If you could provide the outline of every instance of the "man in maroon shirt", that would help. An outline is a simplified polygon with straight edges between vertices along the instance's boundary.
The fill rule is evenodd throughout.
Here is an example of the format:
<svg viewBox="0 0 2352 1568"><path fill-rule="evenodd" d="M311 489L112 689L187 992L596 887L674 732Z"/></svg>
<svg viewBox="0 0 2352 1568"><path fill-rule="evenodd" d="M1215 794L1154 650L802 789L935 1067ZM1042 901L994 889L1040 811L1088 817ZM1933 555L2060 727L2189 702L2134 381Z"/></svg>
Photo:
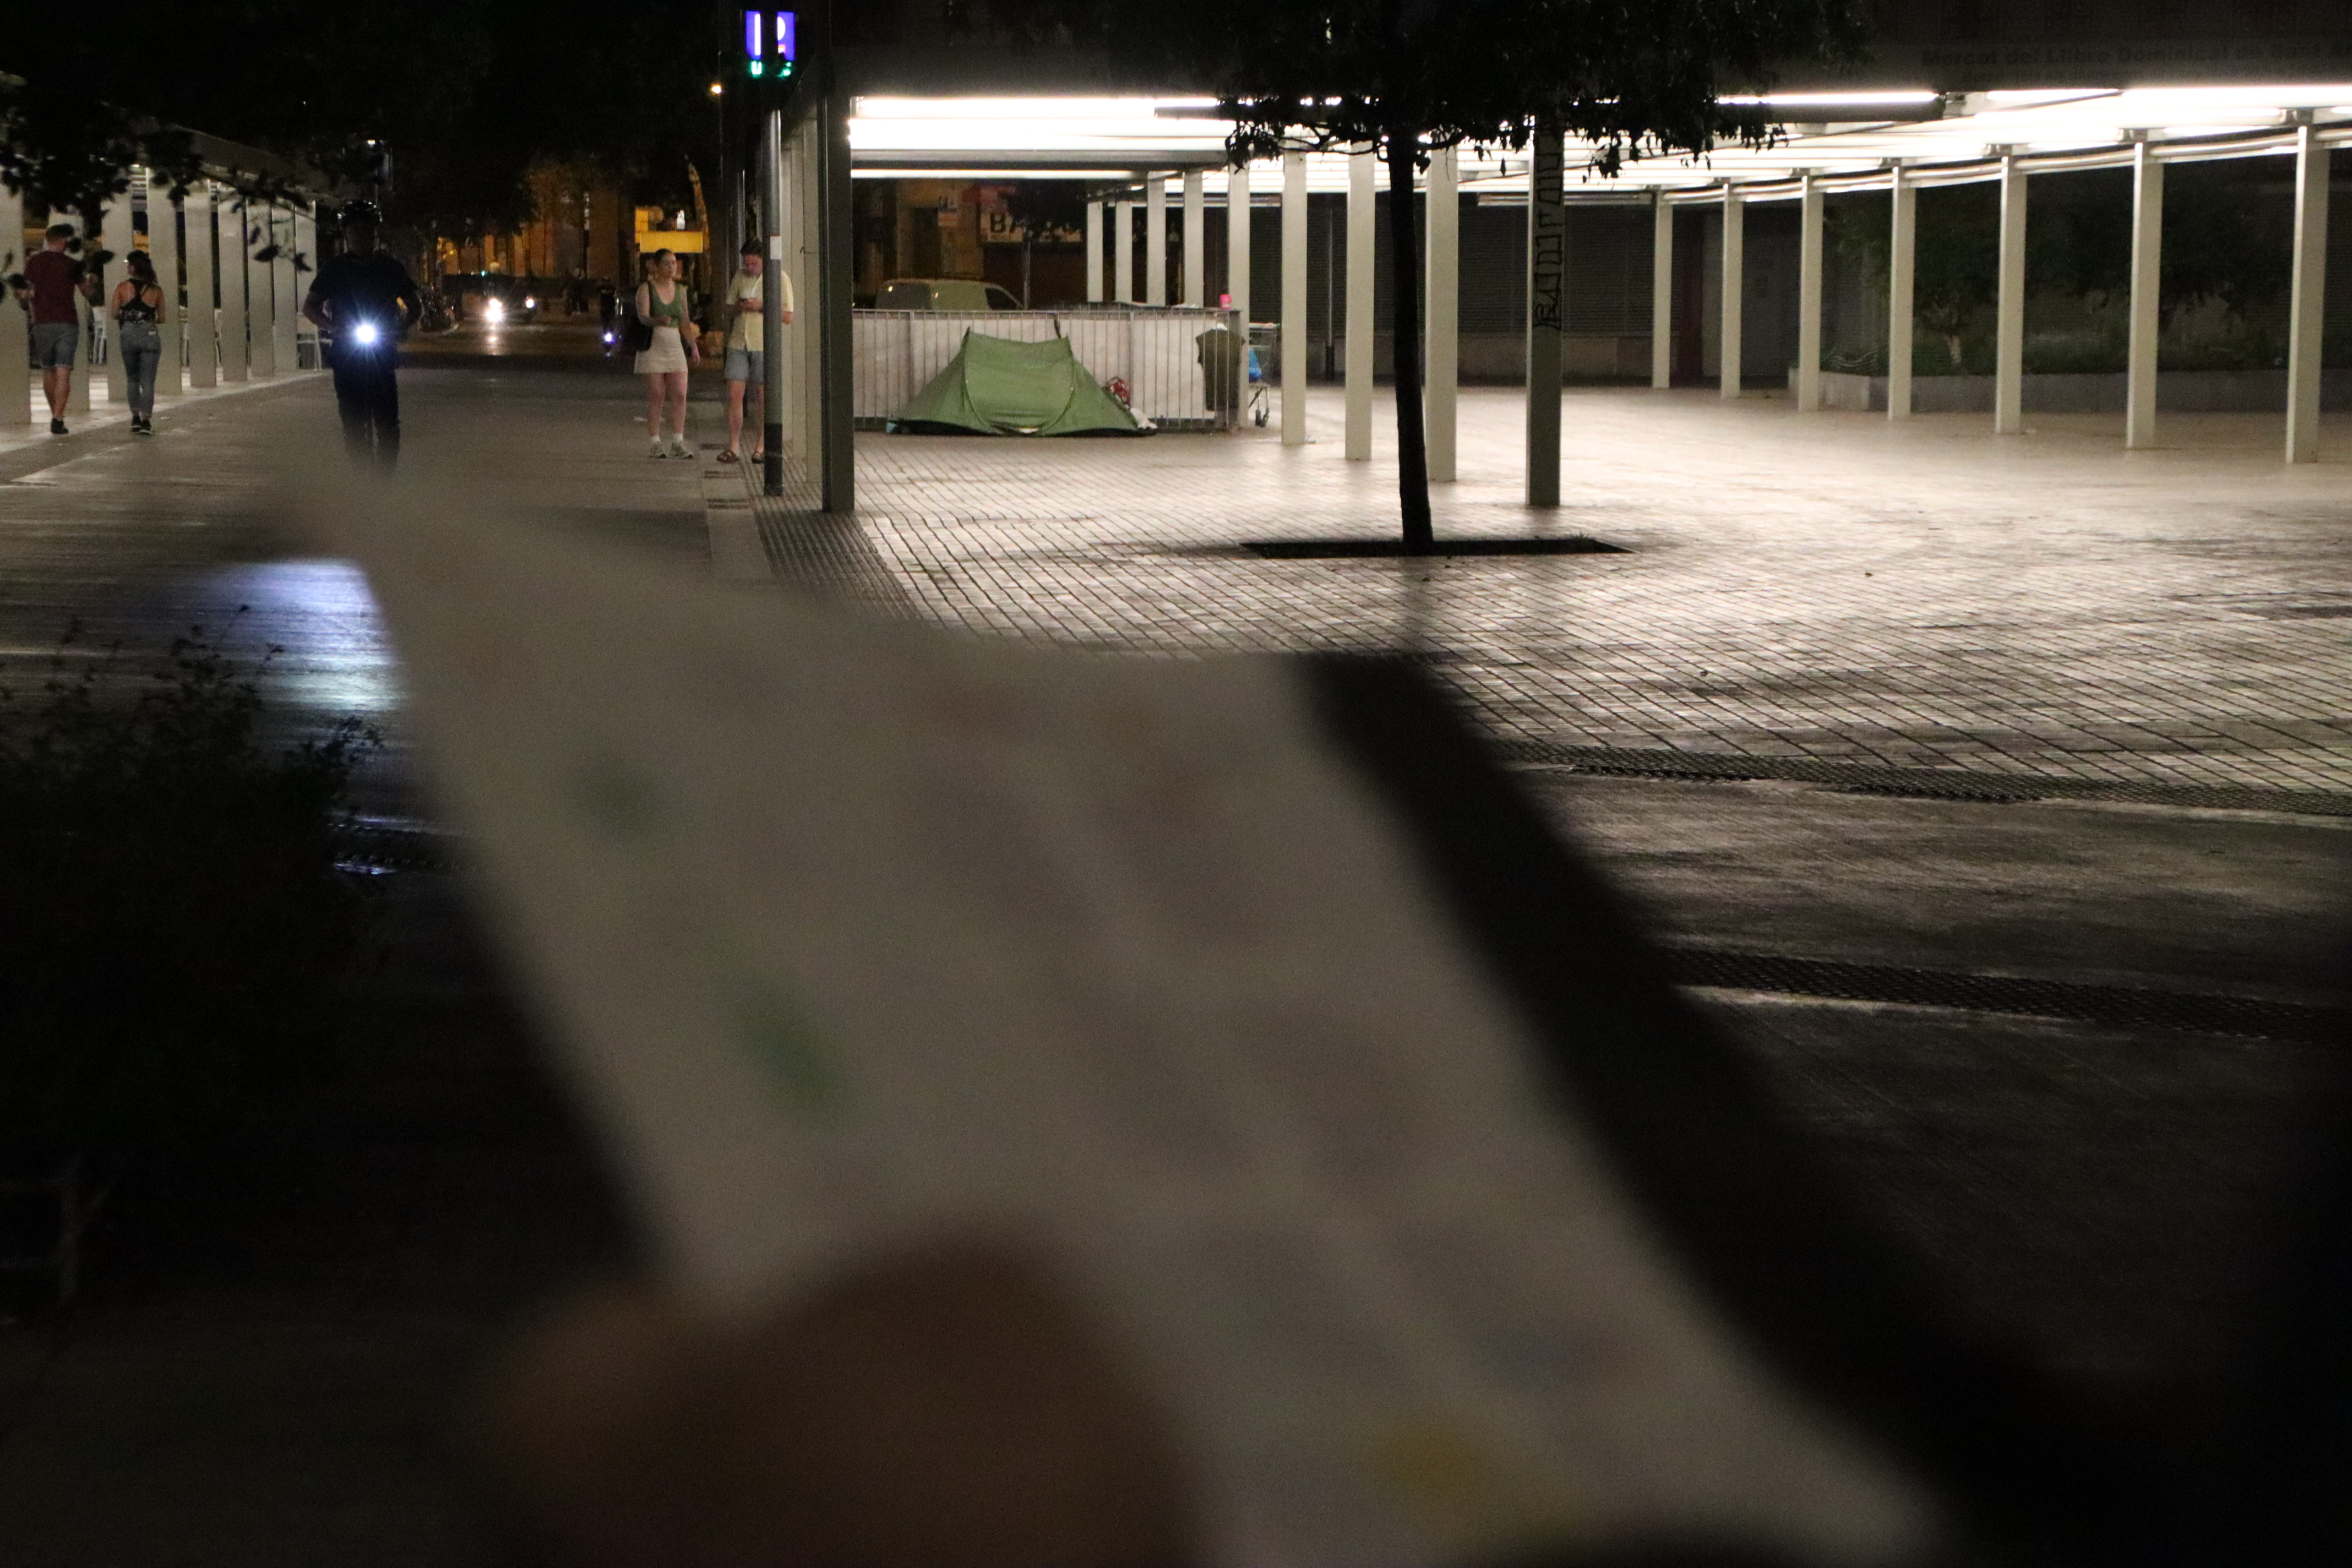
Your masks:
<svg viewBox="0 0 2352 1568"><path fill-rule="evenodd" d="M68 433L63 418L70 395L71 371L81 328L73 296L78 289L94 306L98 300L98 280L81 262L67 253L76 233L71 224L54 223L47 229L45 248L29 258L23 270L28 291L34 362L42 369L44 389L52 416L50 428L53 436Z"/></svg>

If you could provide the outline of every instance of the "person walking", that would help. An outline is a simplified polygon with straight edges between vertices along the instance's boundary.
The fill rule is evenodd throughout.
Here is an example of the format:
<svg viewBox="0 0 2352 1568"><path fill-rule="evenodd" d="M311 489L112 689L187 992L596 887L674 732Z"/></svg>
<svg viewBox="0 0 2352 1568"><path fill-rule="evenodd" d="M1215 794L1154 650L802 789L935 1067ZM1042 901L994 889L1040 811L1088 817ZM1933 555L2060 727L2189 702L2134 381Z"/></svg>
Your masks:
<svg viewBox="0 0 2352 1568"><path fill-rule="evenodd" d="M155 389L163 344L160 326L165 299L150 256L135 249L125 257L127 276L115 290L110 303L115 328L114 352L121 354L127 382L132 434L152 436Z"/></svg>
<svg viewBox="0 0 2352 1568"><path fill-rule="evenodd" d="M44 248L28 258L23 272L29 299L33 361L41 370L45 395L51 413L50 434L59 437L69 433L64 418L71 395L71 374L81 329L75 296L79 291L91 306L98 302L99 281L84 262L69 253L77 239L73 225L55 222L46 230Z"/></svg>
<svg viewBox="0 0 2352 1568"><path fill-rule="evenodd" d="M386 471L396 464L400 445L396 343L400 334L415 327L423 311L424 293L397 258L377 247L381 217L373 204L356 199L341 209L342 252L322 263L306 296L301 314L332 337L331 362L335 391L347 451L355 462L373 461Z"/></svg>
<svg viewBox="0 0 2352 1568"><path fill-rule="evenodd" d="M700 346L692 324L690 291L678 279L679 264L675 253L665 247L651 255L648 279L636 289L633 304L638 321L651 331L649 344L635 354L634 369L646 379L647 393L646 426L652 458L693 457L685 440L689 366L700 361ZM661 434L666 403L671 409L672 435L666 449Z"/></svg>
<svg viewBox="0 0 2352 1568"><path fill-rule="evenodd" d="M757 462L764 458L764 260L759 238L743 243L739 268L730 286L730 321L726 342L725 368L728 405L728 442L718 459L723 464L739 461L747 406L757 440L751 459ZM789 325L793 317L793 297L789 276L778 268L775 285L781 289L782 321Z"/></svg>

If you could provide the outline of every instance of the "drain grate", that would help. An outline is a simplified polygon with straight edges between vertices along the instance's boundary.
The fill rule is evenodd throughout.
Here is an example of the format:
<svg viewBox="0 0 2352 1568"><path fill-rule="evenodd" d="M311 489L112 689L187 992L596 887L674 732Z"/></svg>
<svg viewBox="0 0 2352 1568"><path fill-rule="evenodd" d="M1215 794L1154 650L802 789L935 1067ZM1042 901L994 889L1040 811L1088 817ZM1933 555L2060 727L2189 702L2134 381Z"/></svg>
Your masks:
<svg viewBox="0 0 2352 1568"><path fill-rule="evenodd" d="M1496 742L1500 754L1513 762L1571 766L1580 773L1614 776L1723 782L1770 780L1813 783L1847 794L1991 803L2015 803L2049 799L2075 799L2237 810L2263 810L2315 816L2352 816L2352 795L2221 786L2147 784L1949 769L1914 769L1801 759L1577 746L1508 738Z"/></svg>
<svg viewBox="0 0 2352 1568"><path fill-rule="evenodd" d="M1678 947L1668 951L1669 966L1680 984L1846 1000L1923 1005L2091 1023L2128 1029L2151 1029L2309 1044L2339 1043L2352 1026L2352 1014L2343 1009L2251 998Z"/></svg>

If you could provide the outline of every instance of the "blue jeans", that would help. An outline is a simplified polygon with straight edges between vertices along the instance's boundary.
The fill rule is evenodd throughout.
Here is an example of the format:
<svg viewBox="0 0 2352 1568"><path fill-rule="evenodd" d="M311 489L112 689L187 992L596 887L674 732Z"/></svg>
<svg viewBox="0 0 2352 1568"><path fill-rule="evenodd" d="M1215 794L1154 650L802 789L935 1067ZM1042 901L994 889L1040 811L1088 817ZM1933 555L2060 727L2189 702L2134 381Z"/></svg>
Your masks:
<svg viewBox="0 0 2352 1568"><path fill-rule="evenodd" d="M142 420L152 418L163 346L160 329L150 321L118 322L116 350L121 355L128 384L129 400L132 416Z"/></svg>

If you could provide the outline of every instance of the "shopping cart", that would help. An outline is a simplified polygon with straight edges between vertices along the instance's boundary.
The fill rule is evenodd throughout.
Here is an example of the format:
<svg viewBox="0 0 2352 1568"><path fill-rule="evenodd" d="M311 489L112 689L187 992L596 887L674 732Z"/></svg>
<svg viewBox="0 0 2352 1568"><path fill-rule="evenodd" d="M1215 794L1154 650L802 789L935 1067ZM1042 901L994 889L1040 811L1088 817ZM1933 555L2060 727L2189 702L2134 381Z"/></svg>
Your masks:
<svg viewBox="0 0 2352 1568"><path fill-rule="evenodd" d="M1272 406L1270 390L1279 371L1277 339L1278 325L1275 323L1252 323L1248 330L1249 346L1244 402L1245 412L1254 426L1264 427L1268 424Z"/></svg>

